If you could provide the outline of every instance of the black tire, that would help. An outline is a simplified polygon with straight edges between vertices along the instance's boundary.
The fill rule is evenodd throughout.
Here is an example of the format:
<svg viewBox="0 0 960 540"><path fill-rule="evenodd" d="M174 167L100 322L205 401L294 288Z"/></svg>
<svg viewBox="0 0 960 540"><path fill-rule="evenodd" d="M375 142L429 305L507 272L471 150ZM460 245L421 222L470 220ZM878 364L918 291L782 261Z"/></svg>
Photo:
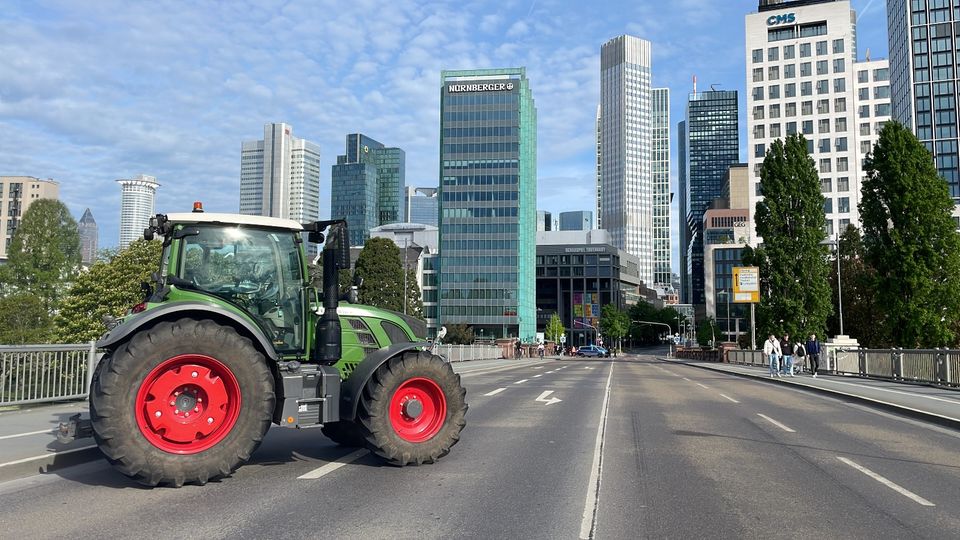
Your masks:
<svg viewBox="0 0 960 540"><path fill-rule="evenodd" d="M366 433L360 425L354 422L342 420L338 422L324 424L321 428L321 432L336 444L347 447L366 447Z"/></svg>
<svg viewBox="0 0 960 540"><path fill-rule="evenodd" d="M378 368L365 387L357 410L357 421L364 429L368 448L390 464L398 466L432 463L446 455L458 441L465 424L465 416L468 406L465 401L466 392L460 383L460 376L452 371L451 366L440 357L427 352L409 351L388 361ZM397 390L415 379L425 379L442 393L446 409L439 427L431 437L425 440L413 442L401 436L390 417L390 404Z"/></svg>
<svg viewBox="0 0 960 540"><path fill-rule="evenodd" d="M240 336L235 329L207 320L185 319L161 323L139 331L128 341L103 358L93 378L90 396L90 413L96 442L111 464L124 474L147 486L162 484L179 487L186 483L203 484L210 480L228 476L240 465L248 460L259 445L271 424L275 401L274 380L264 357L247 338ZM170 365L179 355L201 355L211 358L228 371L208 380L224 382L224 375L232 374L240 404L232 424L227 422L205 442L201 437L186 455L165 450L149 439L144 429L156 439L162 439L167 432L141 426L148 401L141 401L137 394L148 385L147 378L160 365ZM207 413L196 414L198 420Z"/></svg>

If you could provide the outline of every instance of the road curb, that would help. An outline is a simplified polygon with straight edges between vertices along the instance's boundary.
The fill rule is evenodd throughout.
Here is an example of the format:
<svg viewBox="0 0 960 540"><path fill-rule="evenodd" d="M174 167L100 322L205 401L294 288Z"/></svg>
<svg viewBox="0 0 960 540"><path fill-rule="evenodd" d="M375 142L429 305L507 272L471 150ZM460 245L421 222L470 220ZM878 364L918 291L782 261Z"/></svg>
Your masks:
<svg viewBox="0 0 960 540"><path fill-rule="evenodd" d="M762 375L756 375L748 373L735 372L713 367L708 364L686 362L681 359L658 357L659 360L671 363L681 364L714 372L727 374L764 382L792 387L827 395L847 401L861 403L913 418L922 420L960 431L960 419L950 417L905 406L845 392L804 384L800 381L781 378L772 378Z"/></svg>
<svg viewBox="0 0 960 540"><path fill-rule="evenodd" d="M0 465L0 482L5 482L39 474L49 474L70 467L105 458L98 447L92 444L94 440L90 439L91 445L69 450L31 457Z"/></svg>

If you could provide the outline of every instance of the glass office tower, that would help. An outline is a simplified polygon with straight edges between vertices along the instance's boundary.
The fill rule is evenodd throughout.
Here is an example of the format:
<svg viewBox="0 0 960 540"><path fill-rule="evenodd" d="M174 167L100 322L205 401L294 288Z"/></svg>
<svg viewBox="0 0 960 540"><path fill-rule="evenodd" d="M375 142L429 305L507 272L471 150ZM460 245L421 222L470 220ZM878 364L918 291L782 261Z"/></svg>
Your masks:
<svg viewBox="0 0 960 540"><path fill-rule="evenodd" d="M686 218L690 233L688 246L681 246L681 250L687 249L689 259L690 303L697 305L706 303L705 292L703 242L703 216L711 201L721 196L723 189L723 179L730 166L739 163L738 102L737 91L710 91L690 93L686 112L685 179L687 183L686 202L687 213Z"/></svg>
<svg viewBox="0 0 960 540"><path fill-rule="evenodd" d="M465 324L486 336L519 337L525 341L533 341L536 331L535 305L536 193L536 109L524 68L442 71L440 163L440 325Z"/></svg>
<svg viewBox="0 0 960 540"><path fill-rule="evenodd" d="M381 143L365 135L357 133L346 135L346 154L338 156L336 165L332 165L331 182L331 217L347 219L350 236L350 245L361 247L369 236L369 230L377 226L402 222L404 217L405 155L403 149L386 147Z"/></svg>

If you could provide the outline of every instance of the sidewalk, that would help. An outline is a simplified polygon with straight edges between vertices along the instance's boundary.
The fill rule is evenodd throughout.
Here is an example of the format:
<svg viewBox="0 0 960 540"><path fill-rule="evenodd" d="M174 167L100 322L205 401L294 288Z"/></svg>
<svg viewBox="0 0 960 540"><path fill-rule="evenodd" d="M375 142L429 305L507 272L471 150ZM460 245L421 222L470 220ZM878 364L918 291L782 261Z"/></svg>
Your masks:
<svg viewBox="0 0 960 540"><path fill-rule="evenodd" d="M956 429L960 429L960 390L949 389L849 376L839 376L819 374L816 379L807 374L790 377L770 378L766 367L751 366L660 357L660 360L688 365L704 369L762 380L774 384L788 385L868 404Z"/></svg>
<svg viewBox="0 0 960 540"><path fill-rule="evenodd" d="M55 431L61 421L66 421L71 416L77 413L86 413L89 408L86 400L70 402L25 406L0 412L0 482L32 474L43 473L98 458L100 454L96 447L92 438L80 439L65 445L58 442Z"/></svg>

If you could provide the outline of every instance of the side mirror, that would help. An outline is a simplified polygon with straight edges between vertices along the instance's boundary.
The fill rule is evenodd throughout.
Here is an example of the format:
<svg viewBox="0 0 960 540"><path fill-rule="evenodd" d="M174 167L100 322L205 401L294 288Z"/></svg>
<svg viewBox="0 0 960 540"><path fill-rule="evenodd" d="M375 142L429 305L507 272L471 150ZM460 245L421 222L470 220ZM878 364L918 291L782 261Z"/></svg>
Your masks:
<svg viewBox="0 0 960 540"><path fill-rule="evenodd" d="M447 330L445 326L441 326L437 334L437 339L443 339L447 334Z"/></svg>
<svg viewBox="0 0 960 540"><path fill-rule="evenodd" d="M308 242L317 244L321 244L325 241L325 237L322 232L314 231L310 231L308 234Z"/></svg>

